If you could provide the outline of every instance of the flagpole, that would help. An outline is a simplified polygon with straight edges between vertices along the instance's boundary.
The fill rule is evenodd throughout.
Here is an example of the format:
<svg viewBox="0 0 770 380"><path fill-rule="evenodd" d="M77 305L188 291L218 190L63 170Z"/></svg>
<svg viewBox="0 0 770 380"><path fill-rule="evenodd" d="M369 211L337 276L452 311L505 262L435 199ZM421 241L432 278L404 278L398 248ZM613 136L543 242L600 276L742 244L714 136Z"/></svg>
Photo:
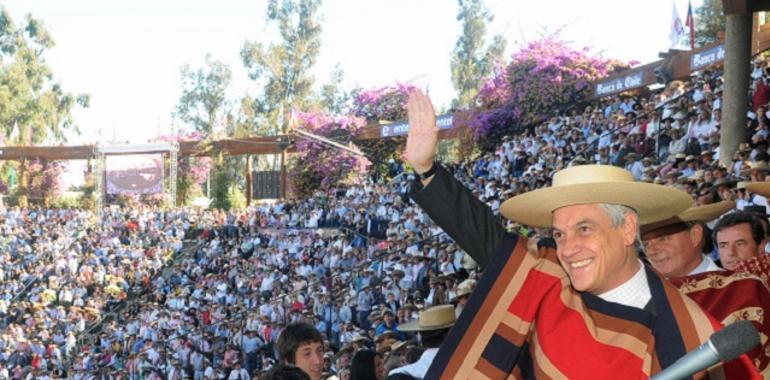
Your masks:
<svg viewBox="0 0 770 380"><path fill-rule="evenodd" d="M688 0L688 12L686 18L686 24L689 28L689 34L690 46L691 50L695 50L695 29L694 20L691 3L691 0Z"/></svg>

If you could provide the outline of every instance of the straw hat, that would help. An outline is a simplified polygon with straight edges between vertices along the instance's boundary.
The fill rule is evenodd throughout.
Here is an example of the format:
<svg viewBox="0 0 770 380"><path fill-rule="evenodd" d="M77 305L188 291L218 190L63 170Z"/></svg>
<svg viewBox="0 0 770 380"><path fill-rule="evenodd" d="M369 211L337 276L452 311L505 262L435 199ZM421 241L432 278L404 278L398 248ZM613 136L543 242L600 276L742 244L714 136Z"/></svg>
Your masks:
<svg viewBox="0 0 770 380"><path fill-rule="evenodd" d="M390 339L395 339L399 336L398 335L397 333L391 330L385 330L385 331L376 336L374 339L375 344L378 344L385 340Z"/></svg>
<svg viewBox="0 0 770 380"><path fill-rule="evenodd" d="M753 193L766 197L770 197L770 182L745 182L745 189Z"/></svg>
<svg viewBox="0 0 770 380"><path fill-rule="evenodd" d="M456 320L454 307L451 305L441 305L426 309L420 312L418 320L405 323L398 326L399 331L426 331L444 329L453 326Z"/></svg>
<svg viewBox="0 0 770 380"><path fill-rule="evenodd" d="M458 298L462 296L471 294L475 288L477 283L476 280L471 279L467 279L463 281L457 286L456 294L455 297Z"/></svg>
<svg viewBox="0 0 770 380"><path fill-rule="evenodd" d="M391 352L397 352L402 349L407 347L406 346L409 344L409 341L397 341L391 345Z"/></svg>
<svg viewBox="0 0 770 380"><path fill-rule="evenodd" d="M662 221L641 226L641 231L643 234L668 226L680 223L699 222L706 223L717 218L735 207L737 203L734 201L721 201L723 202L714 203L701 206L692 207L677 215Z"/></svg>
<svg viewBox="0 0 770 380"><path fill-rule="evenodd" d="M393 338L389 338L375 345L377 353L385 353L390 351L392 346L399 341Z"/></svg>
<svg viewBox="0 0 770 380"><path fill-rule="evenodd" d="M585 165L567 168L556 173L553 178L553 185L547 188L543 188L516 196L506 201L501 207L502 214L510 220L534 227L552 227L552 212L562 207L574 205L603 203L625 205L635 210L639 216L641 224L648 224L666 219L683 211L692 205L692 199L688 194L673 188L647 183L635 182L631 172L617 167L605 165Z"/></svg>
<svg viewBox="0 0 770 380"><path fill-rule="evenodd" d="M456 293L455 297L458 298L467 295L471 294L473 292L473 288L470 286L459 286L456 291Z"/></svg>
<svg viewBox="0 0 770 380"><path fill-rule="evenodd" d="M752 171L759 171L766 172L770 171L770 167L766 161L759 161L755 162L749 162L747 166L742 168L741 171L741 175L745 175L750 173Z"/></svg>

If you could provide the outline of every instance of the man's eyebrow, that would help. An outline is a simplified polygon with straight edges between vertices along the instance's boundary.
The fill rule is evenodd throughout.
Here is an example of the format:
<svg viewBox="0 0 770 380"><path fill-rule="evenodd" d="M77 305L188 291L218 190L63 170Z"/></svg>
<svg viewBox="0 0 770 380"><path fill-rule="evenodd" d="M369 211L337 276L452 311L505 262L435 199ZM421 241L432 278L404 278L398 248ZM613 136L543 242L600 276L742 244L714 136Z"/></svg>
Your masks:
<svg viewBox="0 0 770 380"><path fill-rule="evenodd" d="M579 227L579 226L588 224L589 225L594 225L596 224L593 220L585 218L579 220L575 223L567 228L567 229ZM564 231L556 227L552 227L552 230L556 232L562 232Z"/></svg>

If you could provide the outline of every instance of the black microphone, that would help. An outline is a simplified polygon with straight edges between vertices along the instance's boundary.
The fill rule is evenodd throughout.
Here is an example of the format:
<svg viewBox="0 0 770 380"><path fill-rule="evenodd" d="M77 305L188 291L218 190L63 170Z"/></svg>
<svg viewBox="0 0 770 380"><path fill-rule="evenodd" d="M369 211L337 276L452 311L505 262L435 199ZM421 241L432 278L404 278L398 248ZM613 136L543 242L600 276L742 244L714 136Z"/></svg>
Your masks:
<svg viewBox="0 0 770 380"><path fill-rule="evenodd" d="M680 358L676 362L657 374L651 377L651 380L671 380L689 378L694 374L710 367L720 362L728 362L757 346L760 342L759 333L750 321L742 320L729 325L714 333L708 340L693 351Z"/></svg>

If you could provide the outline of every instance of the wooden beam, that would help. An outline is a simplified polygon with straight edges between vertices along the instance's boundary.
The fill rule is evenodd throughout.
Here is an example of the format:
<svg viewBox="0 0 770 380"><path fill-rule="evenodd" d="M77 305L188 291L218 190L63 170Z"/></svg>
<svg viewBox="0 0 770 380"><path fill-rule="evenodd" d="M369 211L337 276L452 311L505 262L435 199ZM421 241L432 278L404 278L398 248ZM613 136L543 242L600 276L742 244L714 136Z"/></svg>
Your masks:
<svg viewBox="0 0 770 380"><path fill-rule="evenodd" d="M42 159L55 160L87 159L94 156L94 145L82 145L80 146L10 146L0 147L0 160Z"/></svg>

